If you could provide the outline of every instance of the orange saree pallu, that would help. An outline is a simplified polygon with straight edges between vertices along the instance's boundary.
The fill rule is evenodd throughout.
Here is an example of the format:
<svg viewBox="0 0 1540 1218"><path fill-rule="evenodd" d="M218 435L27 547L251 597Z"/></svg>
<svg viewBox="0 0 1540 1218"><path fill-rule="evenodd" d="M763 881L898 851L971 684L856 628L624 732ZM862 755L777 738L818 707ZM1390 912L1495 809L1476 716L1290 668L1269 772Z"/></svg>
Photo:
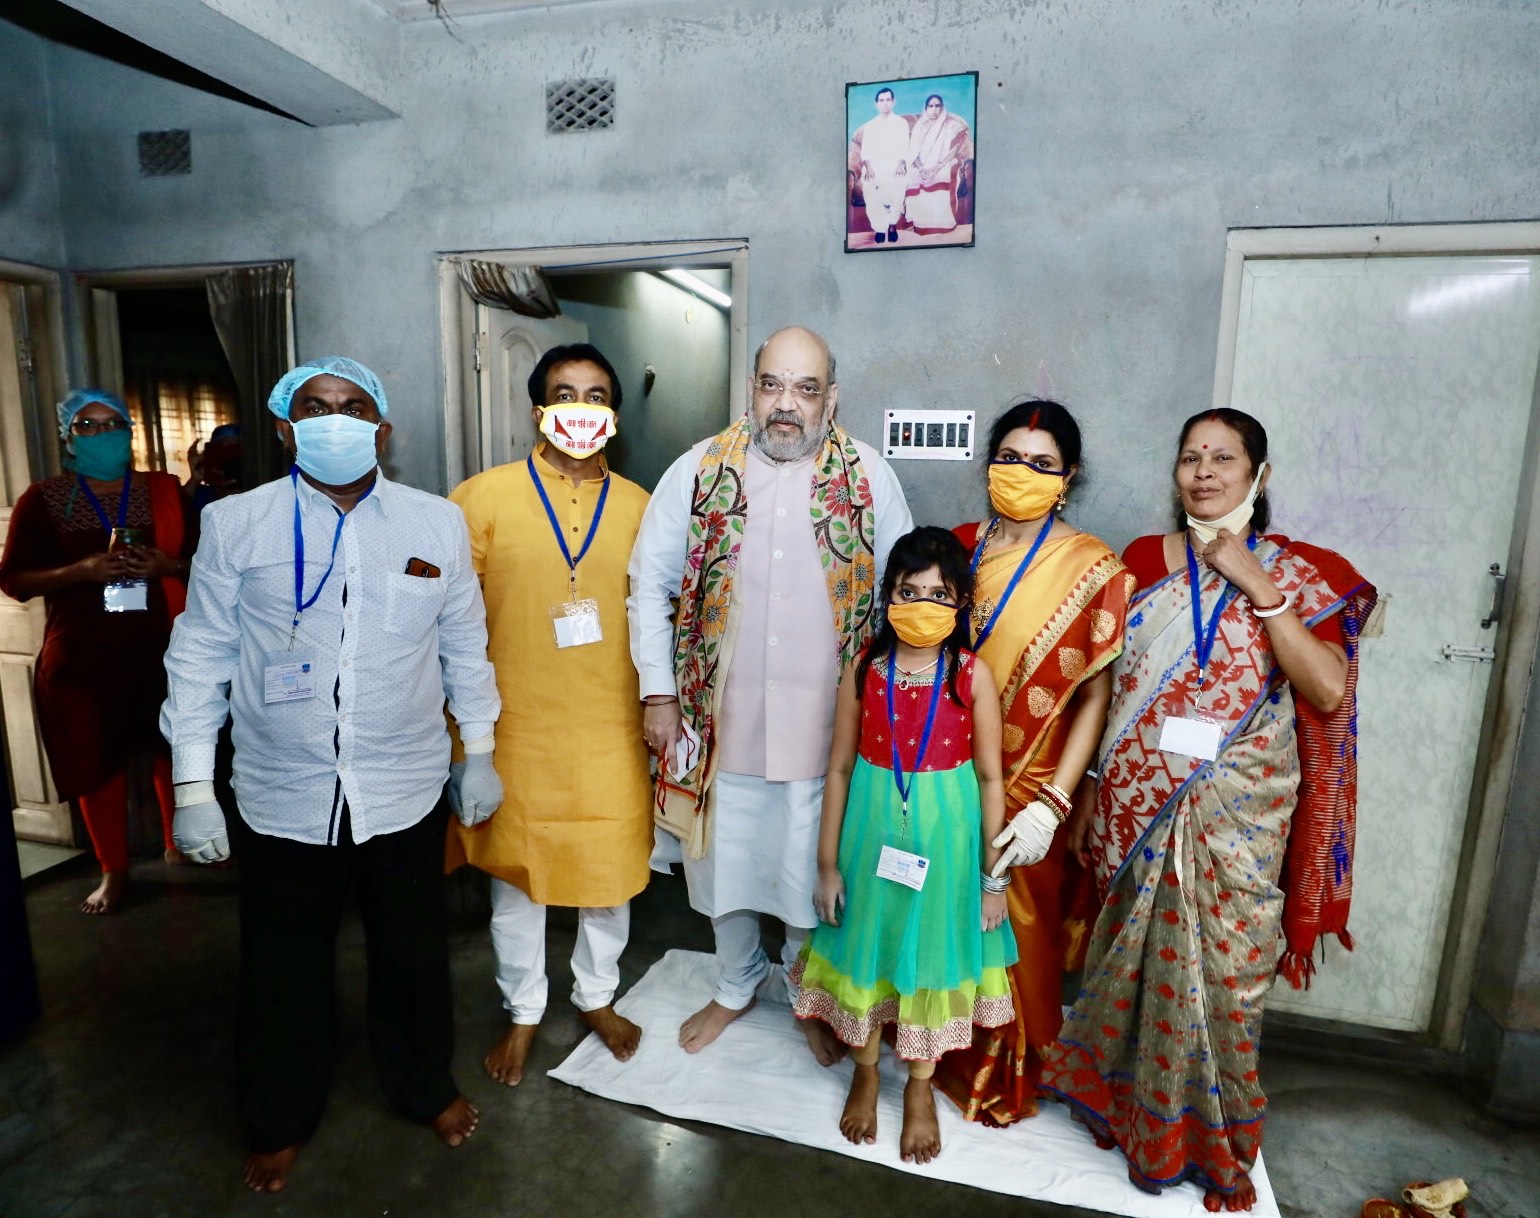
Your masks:
<svg viewBox="0 0 1540 1218"><path fill-rule="evenodd" d="M1300 975L1322 934L1346 936L1356 787L1355 702L1359 629L1375 601L1375 590L1336 554L1267 536L1256 541L1254 553L1309 627L1340 640L1349 659L1345 699L1331 716L1297 705L1272 652L1264 624L1222 576L1205 570L1197 580L1202 621L1219 607L1212 653L1200 691L1190 576L1183 570L1139 593L1130 611L1127 649L1117 665L1092 833L1095 874L1106 901L1095 926L1080 995L1043 1067L1043 1092L1068 1101L1085 1124L1123 1149L1136 1182L1160 1188L1190 1180L1222 1193L1234 1192L1257 1157L1267 1107L1258 1074L1258 1042L1264 1003L1277 971ZM1164 721L1196 712L1221 729L1217 758L1206 761L1159 748Z"/></svg>
<svg viewBox="0 0 1540 1218"><path fill-rule="evenodd" d="M1112 662L1121 649L1133 577L1099 538L1079 533L1044 544L979 650L999 684L1003 718L1003 760L1007 821L1035 798L1042 785L1053 780L1069 721L1065 713L1081 685ZM1012 868L1006 907L1019 954L1009 972L1015 1018L1002 1028L976 1029L973 1046L945 1055L935 1076L938 1087L971 1119L1002 1126L1036 1113L1041 1051L1055 1042L1062 1023L1061 992L1066 955L1076 946L1065 924L1066 852L1061 832L1046 858L1032 866ZM989 619L1028 548L1025 544L991 553L978 563L975 592L975 632ZM955 532L970 547L977 543L977 526L964 526Z"/></svg>

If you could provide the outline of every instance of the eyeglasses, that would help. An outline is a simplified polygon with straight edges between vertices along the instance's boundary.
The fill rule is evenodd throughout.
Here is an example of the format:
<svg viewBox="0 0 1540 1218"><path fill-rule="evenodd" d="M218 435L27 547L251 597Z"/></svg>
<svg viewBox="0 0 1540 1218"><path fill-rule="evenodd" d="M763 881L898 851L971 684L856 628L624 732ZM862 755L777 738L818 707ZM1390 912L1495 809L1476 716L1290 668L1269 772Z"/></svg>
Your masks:
<svg viewBox="0 0 1540 1218"><path fill-rule="evenodd" d="M788 387L777 378L769 376L760 376L755 383L756 392L761 396L767 398L781 397L788 392ZM804 402L816 402L825 395L826 390L815 381L804 381L789 387L789 391Z"/></svg>
<svg viewBox="0 0 1540 1218"><path fill-rule="evenodd" d="M130 420L117 416L105 420L85 419L75 419L70 426L72 434L83 436L91 436L103 433L111 433L129 430L131 426Z"/></svg>

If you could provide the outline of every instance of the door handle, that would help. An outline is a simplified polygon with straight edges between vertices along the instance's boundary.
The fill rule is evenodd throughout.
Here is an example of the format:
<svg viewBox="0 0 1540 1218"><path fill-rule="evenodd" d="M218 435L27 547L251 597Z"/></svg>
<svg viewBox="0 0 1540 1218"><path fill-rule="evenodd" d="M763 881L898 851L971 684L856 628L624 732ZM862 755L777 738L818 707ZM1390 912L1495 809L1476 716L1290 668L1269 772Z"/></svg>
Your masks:
<svg viewBox="0 0 1540 1218"><path fill-rule="evenodd" d="M1482 629L1489 629L1501 620L1504 601L1507 575L1502 571L1500 564L1495 562L1489 565L1489 572L1494 582L1492 597L1487 615L1480 623Z"/></svg>
<svg viewBox="0 0 1540 1218"><path fill-rule="evenodd" d="M1449 660L1457 660L1475 663L1494 663L1496 654L1494 649L1481 647L1469 647L1453 645L1445 645L1442 649L1442 655Z"/></svg>

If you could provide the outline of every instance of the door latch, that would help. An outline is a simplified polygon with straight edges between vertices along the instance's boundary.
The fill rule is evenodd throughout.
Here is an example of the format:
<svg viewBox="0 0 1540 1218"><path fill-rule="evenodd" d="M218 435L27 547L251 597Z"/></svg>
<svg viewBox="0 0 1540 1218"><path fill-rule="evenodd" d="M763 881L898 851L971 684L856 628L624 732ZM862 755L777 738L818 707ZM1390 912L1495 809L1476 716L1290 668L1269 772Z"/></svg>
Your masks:
<svg viewBox="0 0 1540 1218"><path fill-rule="evenodd" d="M1489 629L1501 620L1507 576L1502 570L1500 564L1493 562L1488 569L1494 583L1492 597L1487 615L1480 623L1482 629Z"/></svg>
<svg viewBox="0 0 1540 1218"><path fill-rule="evenodd" d="M1495 650L1490 648L1446 645L1442 649L1443 657L1449 660L1457 660L1475 663L1494 663L1496 656Z"/></svg>

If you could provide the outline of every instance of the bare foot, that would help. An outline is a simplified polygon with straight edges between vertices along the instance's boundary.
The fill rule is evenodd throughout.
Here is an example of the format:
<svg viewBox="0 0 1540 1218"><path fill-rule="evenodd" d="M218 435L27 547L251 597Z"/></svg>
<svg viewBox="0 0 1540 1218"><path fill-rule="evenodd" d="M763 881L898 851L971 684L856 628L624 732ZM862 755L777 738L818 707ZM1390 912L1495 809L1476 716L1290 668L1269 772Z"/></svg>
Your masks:
<svg viewBox="0 0 1540 1218"><path fill-rule="evenodd" d="M458 1096L430 1123L433 1129L446 1146L457 1147L473 1134L479 1123L479 1113L475 1106L464 1096Z"/></svg>
<svg viewBox="0 0 1540 1218"><path fill-rule="evenodd" d="M295 1145L275 1152L253 1152L247 1158L244 1170L244 1182L249 1189L256 1192L275 1193L283 1189L298 1154L299 1146Z"/></svg>
<svg viewBox="0 0 1540 1218"><path fill-rule="evenodd" d="M628 1061L633 1057L638 1047L642 1034L640 1027L617 1013L611 1004L591 1011L580 1012L580 1017L601 1039L617 1060Z"/></svg>
<svg viewBox="0 0 1540 1218"><path fill-rule="evenodd" d="M1246 1212L1252 1209L1257 1199L1255 1187L1246 1173L1242 1172L1234 1190L1229 1193L1223 1193L1216 1190L1205 1190L1204 1207L1208 1212Z"/></svg>
<svg viewBox="0 0 1540 1218"><path fill-rule="evenodd" d="M880 1084L877 1064L866 1065L856 1062L849 1091L839 1124L840 1132L852 1143L874 1143L877 1131L877 1102Z"/></svg>
<svg viewBox="0 0 1540 1218"><path fill-rule="evenodd" d="M512 1024L504 1035L486 1056L483 1063L487 1072L494 1080L511 1087L521 1083L526 1062L538 1028L538 1024Z"/></svg>
<svg viewBox="0 0 1540 1218"><path fill-rule="evenodd" d="M180 866L190 864L187 856L173 846L168 846L163 851L163 861L170 866Z"/></svg>
<svg viewBox="0 0 1540 1218"><path fill-rule="evenodd" d="M900 1139L901 1159L920 1164L928 1163L941 1152L941 1144L938 1120L934 1103L931 1080L911 1078L905 1085L903 1121Z"/></svg>
<svg viewBox="0 0 1540 1218"><path fill-rule="evenodd" d="M816 1019L803 1019L798 1021L801 1025L803 1032L814 1057L821 1066L830 1067L842 1059L848 1051L848 1046L836 1036L826 1024Z"/></svg>
<svg viewBox="0 0 1540 1218"><path fill-rule="evenodd" d="M105 915L113 912L125 893L128 883L128 871L103 872L100 884L83 901L80 907L81 912L94 915Z"/></svg>
<svg viewBox="0 0 1540 1218"><path fill-rule="evenodd" d="M681 1047L688 1053L696 1053L715 1041L727 1026L753 1008L756 1001L752 999L745 1007L736 1010L722 1006L714 1000L684 1021L680 1028L678 1040Z"/></svg>

